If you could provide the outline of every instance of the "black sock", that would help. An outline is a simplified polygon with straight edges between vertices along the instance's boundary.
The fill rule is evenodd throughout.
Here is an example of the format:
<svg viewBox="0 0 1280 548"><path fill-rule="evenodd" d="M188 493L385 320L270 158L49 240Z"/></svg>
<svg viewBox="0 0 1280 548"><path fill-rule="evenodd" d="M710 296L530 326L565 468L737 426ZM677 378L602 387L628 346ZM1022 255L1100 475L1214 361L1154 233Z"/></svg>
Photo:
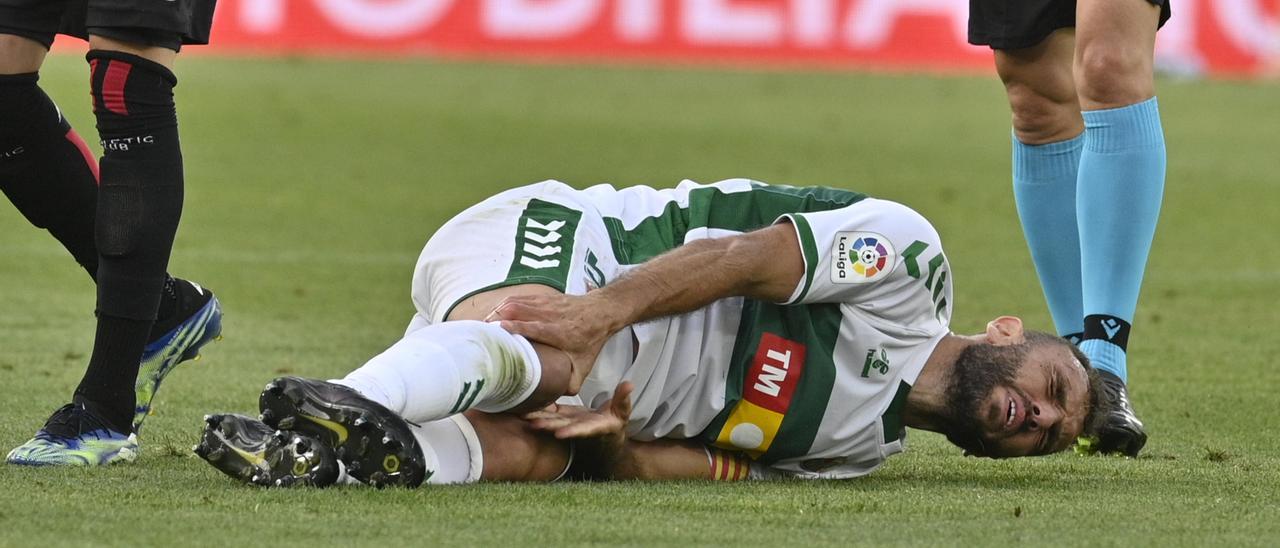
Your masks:
<svg viewBox="0 0 1280 548"><path fill-rule="evenodd" d="M85 376L77 390L77 397L91 400L115 422L126 416L125 424L130 424L136 402L134 389L140 358L156 318L165 281L167 264L181 213L183 192L182 162L172 90L177 81L171 71L158 64L135 55L92 50L88 55L95 114L103 149L95 238L99 254L98 285L98 330L93 353Z"/></svg>
<svg viewBox="0 0 1280 548"><path fill-rule="evenodd" d="M73 400L77 403L92 402L93 406L118 433L131 433L136 400L135 383L144 347L148 341L152 321L118 318L99 314L94 347L89 366L76 391Z"/></svg>
<svg viewBox="0 0 1280 548"><path fill-rule="evenodd" d="M38 73L0 76L0 189L33 225L46 229L65 247L92 278L97 278L98 255L94 238L98 184L98 163L79 135L73 130L52 101L38 86ZM171 278L167 278L162 296L159 319L164 320L176 312L177 302ZM153 340L166 331L153 334L149 340Z"/></svg>
<svg viewBox="0 0 1280 548"><path fill-rule="evenodd" d="M178 310L178 301L177 290L175 286L176 280L170 276L166 276L162 289L161 297L157 311L156 320L151 334L149 338L149 342L168 332L173 326L168 324L173 323Z"/></svg>
<svg viewBox="0 0 1280 548"><path fill-rule="evenodd" d="M38 73L0 76L0 189L33 225L48 230L92 277L96 276L98 260L94 239L95 210L97 201L97 162L51 100L38 85Z"/></svg>

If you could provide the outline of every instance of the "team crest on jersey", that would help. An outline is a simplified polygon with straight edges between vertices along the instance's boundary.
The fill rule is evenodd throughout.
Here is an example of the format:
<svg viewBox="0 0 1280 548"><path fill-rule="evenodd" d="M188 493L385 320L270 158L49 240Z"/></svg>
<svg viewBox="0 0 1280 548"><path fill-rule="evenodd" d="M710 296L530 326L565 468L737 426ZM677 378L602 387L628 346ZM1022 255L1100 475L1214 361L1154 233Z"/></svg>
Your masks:
<svg viewBox="0 0 1280 548"><path fill-rule="evenodd" d="M891 242L880 234L869 232L837 232L831 252L833 256L831 278L833 283L855 284L872 282L882 278L892 271L896 261L896 254Z"/></svg>
<svg viewBox="0 0 1280 548"><path fill-rule="evenodd" d="M879 349L879 355L877 356L877 349L868 349L863 368L861 373L861 377L866 378L873 372L883 375L887 374L890 367L889 360L886 351L882 348Z"/></svg>

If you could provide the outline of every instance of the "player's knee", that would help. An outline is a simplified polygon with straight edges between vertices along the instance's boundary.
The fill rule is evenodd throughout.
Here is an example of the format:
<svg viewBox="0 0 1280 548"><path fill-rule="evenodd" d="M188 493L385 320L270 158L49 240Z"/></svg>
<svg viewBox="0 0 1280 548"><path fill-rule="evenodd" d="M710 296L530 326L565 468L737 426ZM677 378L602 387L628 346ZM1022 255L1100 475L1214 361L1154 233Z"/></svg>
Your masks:
<svg viewBox="0 0 1280 548"><path fill-rule="evenodd" d="M176 146L177 132L177 120L173 92L178 80L173 72L161 64L131 53L97 50L93 50L87 56L91 69L90 78L94 112L102 142L104 156L126 155L139 150L161 146Z"/></svg>
<svg viewBox="0 0 1280 548"><path fill-rule="evenodd" d="M1080 133L1081 124L1079 108L1074 95L1064 97L1047 94L1032 86L1013 83L1006 85L1012 116L1014 131L1019 140L1028 144L1040 144L1059 141L1071 138Z"/></svg>
<svg viewBox="0 0 1280 548"><path fill-rule="evenodd" d="M37 72L41 67L48 51L45 45L31 38L9 34L0 34L0 74L7 75L23 74Z"/></svg>
<svg viewBox="0 0 1280 548"><path fill-rule="evenodd" d="M1083 128L1069 58L1061 59L1057 56L1027 51L998 53L996 59L997 70L1005 87L1010 106L1014 131L1020 141L1029 144L1040 144L1059 141L1075 137Z"/></svg>
<svg viewBox="0 0 1280 548"><path fill-rule="evenodd" d="M1076 86L1086 109L1113 108L1134 104L1147 99L1154 94L1153 70L1151 56L1138 49L1102 43L1082 43L1078 49L1075 72Z"/></svg>

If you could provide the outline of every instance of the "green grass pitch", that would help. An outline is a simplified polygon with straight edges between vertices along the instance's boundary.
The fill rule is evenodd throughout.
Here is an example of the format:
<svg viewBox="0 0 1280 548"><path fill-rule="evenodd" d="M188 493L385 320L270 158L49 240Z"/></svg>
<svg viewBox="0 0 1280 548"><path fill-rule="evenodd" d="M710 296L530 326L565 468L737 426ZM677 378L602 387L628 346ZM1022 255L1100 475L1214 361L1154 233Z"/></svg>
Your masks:
<svg viewBox="0 0 1280 548"><path fill-rule="evenodd" d="M685 177L703 181L742 176L773 182L845 187L908 203L934 221L947 245L956 280L955 330L974 333L998 313L1017 313L1044 329L1050 323L1016 218L1008 178L1008 118L1001 88L994 78L480 64L191 58L180 60L178 90L187 173L186 208L170 270L211 286L226 305L226 339L168 378L143 435L143 454L136 464L89 470L0 468L0 545L577 545L1182 545L1269 545L1280 536L1279 324L1280 136L1274 84L1161 82L1170 164L1166 198L1131 345L1132 395L1152 437L1139 460L1061 456L1003 462L963 458L939 436L915 431L907 449L870 477L846 482L486 485L383 492L350 488L315 491L261 490L235 485L189 452L207 411L254 412L260 386L277 374L337 377L395 341L412 313L408 293L411 268L423 242L448 216L498 190L551 177L580 186L596 183L672 185ZM51 237L30 227L12 207L0 204L0 448L5 451L24 441L69 394L81 374L91 345L93 286ZM83 135L94 141L82 59L55 55L41 80Z"/></svg>

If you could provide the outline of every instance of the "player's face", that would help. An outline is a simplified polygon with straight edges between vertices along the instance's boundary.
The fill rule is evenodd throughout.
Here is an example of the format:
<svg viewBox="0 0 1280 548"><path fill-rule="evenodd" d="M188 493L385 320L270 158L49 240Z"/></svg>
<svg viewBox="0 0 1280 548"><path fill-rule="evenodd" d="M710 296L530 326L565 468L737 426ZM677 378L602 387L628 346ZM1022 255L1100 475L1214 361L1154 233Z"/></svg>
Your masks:
<svg viewBox="0 0 1280 548"><path fill-rule="evenodd" d="M1088 379L1086 371L1065 345L1046 345L1033 346L1015 370L1009 382L995 385L975 410L974 425L980 427L986 456L997 458L1040 455L1061 451L1071 446L1082 431L1088 402Z"/></svg>
<svg viewBox="0 0 1280 548"><path fill-rule="evenodd" d="M974 343L964 348L953 365L951 378L945 394L950 417L944 430L949 440L972 454L997 458L1049 454L1069 447L1083 429L1089 397L1089 378L1084 366L1075 358L1074 349L1062 339L1043 332L1024 332L1020 319L1010 316L1001 316L989 322L985 333L972 337Z"/></svg>

